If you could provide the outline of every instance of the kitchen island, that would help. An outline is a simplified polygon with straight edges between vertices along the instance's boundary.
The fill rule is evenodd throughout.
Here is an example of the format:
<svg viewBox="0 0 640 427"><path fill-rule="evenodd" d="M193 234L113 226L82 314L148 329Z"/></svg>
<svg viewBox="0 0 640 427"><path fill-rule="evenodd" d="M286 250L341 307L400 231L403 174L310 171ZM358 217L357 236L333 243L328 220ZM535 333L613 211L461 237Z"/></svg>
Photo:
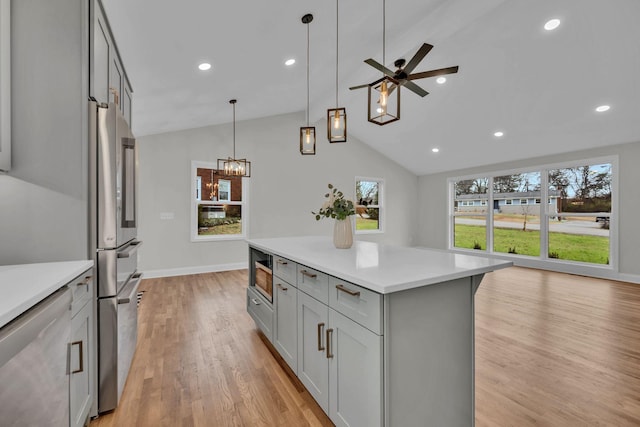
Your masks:
<svg viewBox="0 0 640 427"><path fill-rule="evenodd" d="M351 249L335 249L329 237L291 237L248 240L250 261L270 264L273 272L272 301L264 291L256 292L256 276L252 265L247 293L247 309L261 330L335 424L339 426L474 426L474 295L485 273L510 266L511 262L430 249L401 247L356 241Z"/></svg>

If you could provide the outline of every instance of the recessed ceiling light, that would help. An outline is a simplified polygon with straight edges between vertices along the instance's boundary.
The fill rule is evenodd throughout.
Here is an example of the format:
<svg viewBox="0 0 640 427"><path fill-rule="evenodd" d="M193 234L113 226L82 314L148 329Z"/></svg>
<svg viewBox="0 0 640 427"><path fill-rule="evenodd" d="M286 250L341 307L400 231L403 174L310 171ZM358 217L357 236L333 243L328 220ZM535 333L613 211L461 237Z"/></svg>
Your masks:
<svg viewBox="0 0 640 427"><path fill-rule="evenodd" d="M198 65L198 68L203 71L209 70L211 68L211 64L209 63L202 63Z"/></svg>
<svg viewBox="0 0 640 427"><path fill-rule="evenodd" d="M545 23L544 28L545 30L550 31L556 29L560 24L560 20L556 18L550 20Z"/></svg>
<svg viewBox="0 0 640 427"><path fill-rule="evenodd" d="M446 78L444 77L438 77L436 80L437 83L440 84L444 84L446 82Z"/></svg>
<svg viewBox="0 0 640 427"><path fill-rule="evenodd" d="M496 131L494 134L494 136L499 138L503 136L504 136L504 132L500 131Z"/></svg>
<svg viewBox="0 0 640 427"><path fill-rule="evenodd" d="M285 64L286 66L290 66L294 64L295 64L296 60L292 58L287 60L286 59Z"/></svg>
<svg viewBox="0 0 640 427"><path fill-rule="evenodd" d="M609 110L610 108L610 106L608 105L602 105L597 107L596 107L595 111L598 112L605 112Z"/></svg>
<svg viewBox="0 0 640 427"><path fill-rule="evenodd" d="M439 148L435 147L436 148L432 148L432 152L434 153L438 153L440 151Z"/></svg>

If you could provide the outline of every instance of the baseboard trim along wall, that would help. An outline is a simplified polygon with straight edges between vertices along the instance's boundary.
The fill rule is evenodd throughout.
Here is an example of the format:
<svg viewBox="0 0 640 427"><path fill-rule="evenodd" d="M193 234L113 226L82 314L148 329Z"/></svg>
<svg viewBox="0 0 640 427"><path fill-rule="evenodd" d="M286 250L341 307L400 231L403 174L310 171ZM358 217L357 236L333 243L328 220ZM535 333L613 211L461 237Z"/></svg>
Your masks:
<svg viewBox="0 0 640 427"><path fill-rule="evenodd" d="M178 276L216 272L244 269L248 268L247 262L241 262L239 263L219 264L215 265L193 266L168 269L149 270L143 271L143 278L154 278Z"/></svg>

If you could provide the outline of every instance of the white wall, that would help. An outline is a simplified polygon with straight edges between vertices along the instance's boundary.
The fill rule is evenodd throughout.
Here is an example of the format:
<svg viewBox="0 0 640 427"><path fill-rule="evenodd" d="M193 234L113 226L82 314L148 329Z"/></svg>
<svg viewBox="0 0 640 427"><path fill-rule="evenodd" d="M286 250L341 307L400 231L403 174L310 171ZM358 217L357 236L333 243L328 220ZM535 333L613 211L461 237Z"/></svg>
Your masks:
<svg viewBox="0 0 640 427"><path fill-rule="evenodd" d="M311 212L322 205L329 181L352 198L355 191L355 176L377 177L385 179L386 229L384 234L355 236L356 240L361 239L404 245L412 245L417 216L415 197L417 193L417 176L350 136L346 144L329 144L325 136L326 122L317 122L317 155L303 157L299 152L298 132L305 119L303 112L236 123L236 156L252 161L252 175L249 179L249 238L302 235L332 235L332 220L316 221ZM245 266L247 261L247 245L244 241L190 242L191 160L215 162L232 154L232 124L220 125L138 138L140 167L139 236L144 242L139 254L139 268L149 276L179 274ZM160 220L160 212L173 212L174 220Z"/></svg>
<svg viewBox="0 0 640 427"><path fill-rule="evenodd" d="M619 214L618 243L619 271L609 275L601 273L601 277L609 277L636 282L640 281L640 264L638 260L640 240L640 223L639 219L640 207L639 187L640 183L640 168L638 164L640 157L640 142L567 153L493 165L419 177L418 194L419 212L417 244L431 247L447 249L447 225L448 218L447 205L447 178L452 177L487 173L569 161L616 155L619 156Z"/></svg>

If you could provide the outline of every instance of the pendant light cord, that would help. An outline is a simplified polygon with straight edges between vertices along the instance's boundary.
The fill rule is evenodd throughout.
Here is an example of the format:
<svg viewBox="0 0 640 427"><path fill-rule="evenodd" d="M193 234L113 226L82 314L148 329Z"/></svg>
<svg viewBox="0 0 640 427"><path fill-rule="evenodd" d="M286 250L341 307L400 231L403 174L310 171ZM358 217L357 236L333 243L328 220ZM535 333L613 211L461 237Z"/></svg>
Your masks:
<svg viewBox="0 0 640 427"><path fill-rule="evenodd" d="M336 107L337 109L339 104L338 101L338 81L339 59L339 42L338 44L339 36L339 0L336 0L336 74L335 78L336 88Z"/></svg>
<svg viewBox="0 0 640 427"><path fill-rule="evenodd" d="M386 66L385 50L386 32L386 2L387 1L383 0L383 56L383 65Z"/></svg>
<svg viewBox="0 0 640 427"><path fill-rule="evenodd" d="M309 23L306 23L307 27L307 106L306 113L307 127L309 127L309 59L310 55L309 52L310 48L310 44L309 39L310 41L309 30Z"/></svg>
<svg viewBox="0 0 640 427"><path fill-rule="evenodd" d="M234 161L236 158L236 154L235 149L236 143L235 145L236 140L235 133L236 121L235 106L235 102L231 105L233 105L233 157Z"/></svg>

